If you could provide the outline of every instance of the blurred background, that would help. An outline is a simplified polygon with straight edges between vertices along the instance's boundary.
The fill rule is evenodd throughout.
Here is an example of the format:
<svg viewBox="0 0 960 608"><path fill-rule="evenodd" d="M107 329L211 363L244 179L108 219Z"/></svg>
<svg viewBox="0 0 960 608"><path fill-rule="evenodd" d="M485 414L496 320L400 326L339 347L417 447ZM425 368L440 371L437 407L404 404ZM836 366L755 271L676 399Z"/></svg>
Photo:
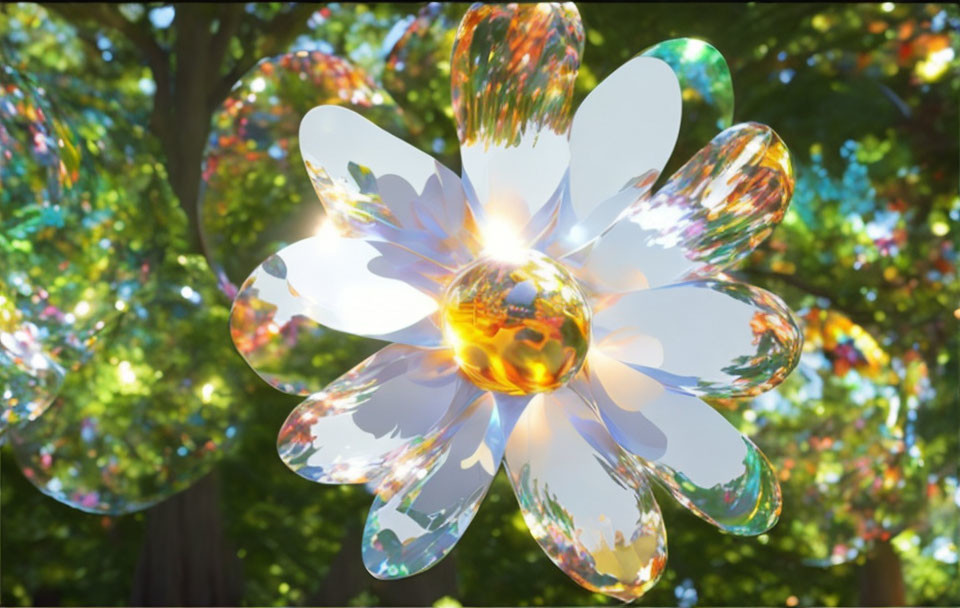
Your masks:
<svg viewBox="0 0 960 608"><path fill-rule="evenodd" d="M530 537L502 472L458 548L432 571L402 582L376 582L362 568L359 537L371 498L362 487L314 485L287 470L275 454L276 431L299 399L270 389L242 364L225 329L231 294L251 269L275 250L315 230L319 211L295 142L300 118L313 105L342 102L459 171L458 146L450 107L449 52L464 4L44 5L7 3L0 7L0 153L0 314L5 382L0 510L0 602L4 605L592 605L617 603L579 588L552 564ZM769 533L749 538L726 536L664 498L670 557L664 577L639 603L651 605L958 605L958 542L960 399L958 359L960 208L958 134L960 11L952 4L592 4L580 6L587 34L576 102L625 60L661 40L689 36L709 42L727 58L735 91L734 120L771 124L791 149L796 175L794 200L780 227L734 274L780 294L804 321L806 344L800 366L781 387L754 400L716 402L716 407L761 447L778 471L784 494L783 518ZM322 387L379 346L370 341L317 330L306 342L263 344L271 356L295 362L289 379ZM718 107L696 82L683 92L691 107ZM676 169L704 142L682 140L668 166ZM36 369L27 382L16 374L25 359Z"/></svg>

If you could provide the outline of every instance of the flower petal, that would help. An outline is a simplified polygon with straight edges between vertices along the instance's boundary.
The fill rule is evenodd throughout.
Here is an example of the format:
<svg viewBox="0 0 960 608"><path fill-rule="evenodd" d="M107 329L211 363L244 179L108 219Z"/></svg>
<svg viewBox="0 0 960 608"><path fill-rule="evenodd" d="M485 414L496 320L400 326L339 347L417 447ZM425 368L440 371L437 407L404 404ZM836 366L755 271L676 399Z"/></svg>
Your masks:
<svg viewBox="0 0 960 608"><path fill-rule="evenodd" d="M470 260L474 244L471 214L462 185L455 174L428 155L387 132L353 111L341 107L328 105L314 108L304 116L300 126L300 149L308 174L329 218L343 235L395 243L439 263L453 268Z"/></svg>
<svg viewBox="0 0 960 608"><path fill-rule="evenodd" d="M718 398L750 396L766 391L780 383L798 363L803 340L799 325L788 308L779 297L765 290L742 283L722 281L701 281L623 294L607 307L595 313L593 324L596 348L667 385L687 393Z"/></svg>
<svg viewBox="0 0 960 608"><path fill-rule="evenodd" d="M204 153L203 183L198 215L206 253L221 281L222 289L232 297L242 281L259 263L277 250L278 241L289 244L311 235L323 217L323 209L313 192L309 180L302 178L298 134L301 118L318 103L348 106L396 135L404 132L404 118L388 93L377 85L363 69L342 58L318 51L298 51L264 59L243 76L214 114L212 121L213 129Z"/></svg>
<svg viewBox="0 0 960 608"><path fill-rule="evenodd" d="M317 393L312 395L293 410L282 427L278 437L278 453L289 468L305 478L321 483L366 483L379 476L391 457L411 444L419 442L448 411L461 384L455 363L447 351L427 350L398 344L385 347Z"/></svg>
<svg viewBox="0 0 960 608"><path fill-rule="evenodd" d="M666 533L659 509L643 473L613 441L589 407L568 387L552 393L537 395L529 404L515 426L507 444L506 459L507 469L528 528L549 557L570 577L585 588L629 601L639 597L656 582L666 565Z"/></svg>
<svg viewBox="0 0 960 608"><path fill-rule="evenodd" d="M475 396L467 408L452 416L448 424L438 425L439 430L414 449L396 459L390 473L380 483L364 529L362 552L365 567L375 578L392 579L414 575L433 566L449 552L464 533L475 515L499 467L504 448L504 440L491 393L470 393Z"/></svg>
<svg viewBox="0 0 960 608"><path fill-rule="evenodd" d="M720 271L741 259L766 238L785 213L793 188L793 176L788 151L777 135L767 126L745 122L723 131L689 161L654 195L640 200L596 243L580 270L582 279L597 291L620 292L674 283L693 271L703 275Z"/></svg>
<svg viewBox="0 0 960 608"><path fill-rule="evenodd" d="M722 54L713 46L701 40L689 38L679 38L661 42L643 51L641 56L659 58L671 67L679 81L683 103L682 120L678 137L668 168L668 175L710 141L719 131L732 125L734 102L733 86L730 71Z"/></svg>
<svg viewBox="0 0 960 608"><path fill-rule="evenodd" d="M605 423L622 447L638 456L638 461L666 487L683 505L702 518L728 532L743 535L759 534L771 528L780 516L781 500L779 484L770 464L754 444L711 407L696 397L670 391L644 374L599 353L592 352L590 358L590 390Z"/></svg>
<svg viewBox="0 0 960 608"><path fill-rule="evenodd" d="M309 394L312 385L297 374L299 356L312 356L318 351L304 344L323 345L326 338L322 327L385 340L424 346L441 346L441 332L430 317L437 309L436 300L409 283L405 277L418 281L424 276L420 271L410 272L405 264L413 257L418 263L431 264L395 246L326 234L305 239L287 247L260 265L243 284L234 302L230 321L232 338L241 355L264 380L282 391L298 394Z"/></svg>
<svg viewBox="0 0 960 608"><path fill-rule="evenodd" d="M579 218L585 219L603 203L624 190L636 193L633 184L651 172L659 173L670 158L680 124L682 103L679 85L672 69L664 62L654 57L637 57L628 61L599 84L586 98L576 112L571 129L570 194L574 210ZM617 214L639 198L639 193L635 198L618 196L621 206L609 218L608 226Z"/></svg>
<svg viewBox="0 0 960 608"><path fill-rule="evenodd" d="M507 4L487 5L477 3L471 6L461 21L451 60L452 101L457 123L464 171L474 203L488 214L513 221L519 228L554 195L565 174L569 159L568 132L573 90L584 42L584 34L578 11L572 3Z"/></svg>
<svg viewBox="0 0 960 608"><path fill-rule="evenodd" d="M40 340L36 326L27 321L6 331L0 328L0 400L0 437L7 429L36 419L49 407L60 389L66 372L51 356L46 353Z"/></svg>

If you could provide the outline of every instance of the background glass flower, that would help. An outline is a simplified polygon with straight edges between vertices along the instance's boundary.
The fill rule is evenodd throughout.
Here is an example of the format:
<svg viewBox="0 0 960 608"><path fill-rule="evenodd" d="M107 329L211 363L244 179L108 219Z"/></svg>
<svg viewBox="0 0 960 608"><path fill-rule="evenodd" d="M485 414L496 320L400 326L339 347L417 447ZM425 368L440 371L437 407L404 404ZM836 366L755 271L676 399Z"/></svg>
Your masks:
<svg viewBox="0 0 960 608"><path fill-rule="evenodd" d="M656 479L689 510L729 533L758 535L773 526L780 512L780 491L774 471L755 445L700 399L753 396L781 382L798 361L802 338L797 323L779 297L720 274L750 252L782 219L794 185L787 149L771 129L752 122L724 129L657 189L651 190L672 152L681 123L682 90L714 130L729 116L732 97L729 73L715 49L699 41L673 40L629 61L596 87L572 114L572 95L585 35L574 5L474 5L461 20L451 60L452 101L461 145L464 178L350 110L323 105L307 113L300 126L300 152L327 219L316 235L293 244L267 259L241 286L232 310L231 331L239 351L263 378L286 393L311 393L276 374L277 359L263 357L260 345L304 323L394 342L297 406L280 431L277 448L288 467L313 482L368 484L377 494L364 530L363 564L377 578L400 578L426 570L447 554L471 522L503 458L529 530L550 558L583 587L630 601L656 583L666 563L666 531L648 479Z"/></svg>
<svg viewBox="0 0 960 608"><path fill-rule="evenodd" d="M123 110L99 98L83 83L66 81L83 111L59 112L45 89L7 64L0 73L0 145L2 248L0 295L0 377L3 381L0 426L26 478L42 492L74 508L97 513L120 514L144 509L184 489L208 472L234 442L244 413L231 405L242 369L236 360L197 366L191 358L204 350L209 361L220 359L229 345L216 323L225 324L227 310L216 302L213 276L202 257L174 253L185 223L174 208L159 164ZM155 233L144 235L142 226L153 225Z"/></svg>

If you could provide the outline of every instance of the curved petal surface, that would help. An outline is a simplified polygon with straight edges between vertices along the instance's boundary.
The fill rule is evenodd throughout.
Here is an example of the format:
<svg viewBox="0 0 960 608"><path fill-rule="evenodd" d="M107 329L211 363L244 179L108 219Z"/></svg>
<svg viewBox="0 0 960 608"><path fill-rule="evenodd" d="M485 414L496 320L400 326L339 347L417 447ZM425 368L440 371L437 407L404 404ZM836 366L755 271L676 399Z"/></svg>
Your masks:
<svg viewBox="0 0 960 608"><path fill-rule="evenodd" d="M238 350L252 368L266 381L280 390L297 394L309 393L310 385L294 373L291 358L301 355L309 344L323 345L324 334L321 327L385 340L432 347L441 345L441 332L431 318L437 307L437 301L404 279L419 282L424 276L417 265L412 273L406 265L412 258L416 264L429 262L392 245L342 237L329 233L302 240L287 247L261 264L244 283L234 302L230 319L231 335ZM286 371L285 364L291 364L291 373Z"/></svg>
<svg viewBox="0 0 960 608"><path fill-rule="evenodd" d="M643 51L641 55L647 57L655 57L667 63L674 72L679 82L683 101L682 118L678 138L666 174L670 174L705 145L720 131L732 125L734 106L733 84L729 68L723 56L715 47L704 41L691 38L678 38L661 42Z"/></svg>
<svg viewBox="0 0 960 608"><path fill-rule="evenodd" d="M578 11L572 3L505 4L487 5L477 3L470 7L462 20L455 40L451 64L452 102L458 129L464 172L474 204L488 215L509 221L521 229L532 215L549 201L561 183L569 162L568 132L573 90L583 48L584 32Z"/></svg>
<svg viewBox="0 0 960 608"><path fill-rule="evenodd" d="M198 213L206 253L219 277L224 291L233 298L239 285L259 263L284 245L310 236L323 219L323 209L313 192L309 180L302 178L298 134L301 118L318 103L342 105L351 108L394 133L403 133L403 116L388 93L376 85L365 71L342 58L318 51L300 51L264 59L240 79L212 117L213 128L205 150L201 193Z"/></svg>
<svg viewBox="0 0 960 608"><path fill-rule="evenodd" d="M743 123L724 130L670 178L656 194L642 198L597 242L586 258L580 273L583 280L599 291L622 292L674 283L693 272L700 274L714 273L728 267L744 257L766 238L783 217L793 190L793 174L787 148L771 128L755 123Z"/></svg>
<svg viewBox="0 0 960 608"><path fill-rule="evenodd" d="M675 389L692 394L717 398L752 396L766 391L780 383L797 364L803 344L803 337L798 323L782 300L771 292L742 283L722 281L702 281L628 293L618 297L605 308L595 313L593 326L597 349Z"/></svg>
<svg viewBox="0 0 960 608"><path fill-rule="evenodd" d="M603 203L626 189L637 197L617 197L620 209L605 209L609 225L621 211L636 201L640 194L632 186L650 172L659 174L673 151L681 119L681 98L680 87L672 69L665 62L653 57L635 57L624 64L604 80L584 99L573 119L570 135L570 195L574 210L579 218L586 219Z"/></svg>
<svg viewBox="0 0 960 608"><path fill-rule="evenodd" d="M473 235L473 216L459 178L436 160L382 129L362 116L346 108L328 105L314 108L304 116L299 130L300 150L313 186L329 218L340 233L345 235L395 243L440 264L453 268L468 262L476 247Z"/></svg>
<svg viewBox="0 0 960 608"><path fill-rule="evenodd" d="M637 456L637 461L660 481L683 505L702 518L728 532L743 535L759 534L771 528L777 521L781 508L781 496L778 482L771 465L754 444L711 407L696 397L670 391L640 372L601 354L592 352L590 358L590 391L604 422L623 448Z"/></svg>
<svg viewBox="0 0 960 608"><path fill-rule="evenodd" d="M453 359L447 351L428 350L396 344L385 347L316 394L312 395L293 410L281 428L277 444L280 457L289 468L303 477L319 483L366 483L378 477L389 463L390 459L409 445L419 443L450 408L461 382Z"/></svg>
<svg viewBox="0 0 960 608"><path fill-rule="evenodd" d="M65 370L44 350L35 325L26 321L8 331L2 329L2 316L0 316L0 400L0 437L9 428L34 420L44 412L55 398L64 380Z"/></svg>
<svg viewBox="0 0 960 608"><path fill-rule="evenodd" d="M638 598L657 581L666 564L666 533L660 512L644 475L636 464L614 443L590 408L568 387L552 393L537 395L525 408L507 442L506 466L525 521L531 533L550 558L569 576L583 587L627 601Z"/></svg>
<svg viewBox="0 0 960 608"><path fill-rule="evenodd" d="M421 444L396 459L390 473L380 483L364 529L362 552L365 567L375 578L392 579L414 575L433 566L449 552L464 533L475 515L499 467L504 448L503 436L492 395L469 390L471 397L467 408L454 407L450 412L449 421L437 426L437 430Z"/></svg>

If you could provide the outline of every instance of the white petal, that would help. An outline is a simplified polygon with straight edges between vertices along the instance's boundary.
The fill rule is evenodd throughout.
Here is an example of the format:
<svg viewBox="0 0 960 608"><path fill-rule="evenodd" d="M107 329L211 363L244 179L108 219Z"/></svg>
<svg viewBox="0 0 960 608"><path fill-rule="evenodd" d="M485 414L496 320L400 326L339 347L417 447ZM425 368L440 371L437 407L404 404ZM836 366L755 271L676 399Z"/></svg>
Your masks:
<svg viewBox="0 0 960 608"><path fill-rule="evenodd" d="M589 391L608 429L623 448L640 457L645 468L655 475L682 504L704 519L730 532L738 534L759 534L776 524L781 505L779 485L769 463L756 446L710 406L696 397L671 391L643 374L597 352L591 352Z"/></svg>
<svg viewBox="0 0 960 608"><path fill-rule="evenodd" d="M659 509L643 473L612 440L592 410L568 387L551 393L538 395L528 404L509 438L506 455L507 468L525 520L531 533L547 554L567 575L584 587L628 601L642 595L660 576L666 564L666 534Z"/></svg>
<svg viewBox="0 0 960 608"><path fill-rule="evenodd" d="M780 383L797 363L802 345L802 336L798 325L786 305L775 294L741 283L722 281L703 281L628 293L618 297L594 315L593 327L598 349L676 389L693 394L724 398L759 394Z"/></svg>
<svg viewBox="0 0 960 608"><path fill-rule="evenodd" d="M327 105L315 107L306 114L301 122L299 135L301 152L304 160L322 166L331 178L350 183L355 181L348 166L352 163L365 167L378 176L394 175L403 178L417 192L422 192L428 179L436 173L436 161L430 156L384 130L354 111L338 106Z"/></svg>
<svg viewBox="0 0 960 608"><path fill-rule="evenodd" d="M300 147L307 171L330 219L341 233L400 245L439 263L454 266L468 262L473 217L467 208L466 195L458 177L431 157L380 128L355 112L339 106L319 106L307 113L300 125Z"/></svg>
<svg viewBox="0 0 960 608"><path fill-rule="evenodd" d="M476 399L459 415L450 417L450 423L393 463L391 473L380 483L365 526L363 541L363 562L373 576L383 579L401 578L422 572L435 564L449 552L464 533L475 515L500 464L504 443L492 397L487 392Z"/></svg>
<svg viewBox="0 0 960 608"><path fill-rule="evenodd" d="M569 163L569 146L566 133L560 134L545 130L527 132L516 145L487 145L479 143L461 146L461 154L466 178L486 219L495 218L499 221L507 221L522 229L538 210L550 201L561 182Z"/></svg>
<svg viewBox="0 0 960 608"><path fill-rule="evenodd" d="M767 237L783 216L793 190L793 174L788 151L778 136L768 127L754 123L743 123L724 130L680 168L655 194L641 197L625 212L611 229L593 244L580 271L579 277L596 292L616 293L674 283L694 274L701 276L718 272L742 259Z"/></svg>
<svg viewBox="0 0 960 608"><path fill-rule="evenodd" d="M424 346L440 346L442 339L440 331L430 318L437 309L436 300L401 278L407 276L418 282L423 276L416 264L411 272L405 265L413 258L418 263L430 263L391 245L341 237L331 233L305 239L285 248L259 266L243 285L235 300L231 315L231 334L237 348L254 370L273 385L289 392L301 392L299 384L285 382L277 352L289 357L287 340L310 339L316 332L311 330L310 321L332 329L375 338ZM273 347L287 345L280 351Z"/></svg>
<svg viewBox="0 0 960 608"><path fill-rule="evenodd" d="M392 345L383 349L295 408L285 422L278 437L278 450L286 465L303 477L321 483L365 483L380 476L394 457L410 446L420 443L450 409L462 384L451 357L443 352L420 349L403 345Z"/></svg>
<svg viewBox="0 0 960 608"><path fill-rule="evenodd" d="M664 61L651 57L637 57L630 60L611 74L588 95L575 114L570 132L570 183L572 203L578 217L585 218L599 205L651 171L660 172L669 158L677 138L680 123L682 103L679 84L673 71Z"/></svg>

